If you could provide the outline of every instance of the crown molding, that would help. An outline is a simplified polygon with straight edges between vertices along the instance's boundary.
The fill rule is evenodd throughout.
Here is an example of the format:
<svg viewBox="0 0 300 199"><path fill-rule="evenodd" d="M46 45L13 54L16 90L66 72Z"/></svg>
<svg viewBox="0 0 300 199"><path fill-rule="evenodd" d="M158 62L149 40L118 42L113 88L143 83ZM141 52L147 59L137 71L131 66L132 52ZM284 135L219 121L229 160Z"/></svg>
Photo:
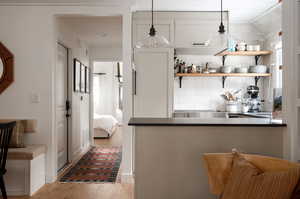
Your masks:
<svg viewBox="0 0 300 199"><path fill-rule="evenodd" d="M66 3L68 2L62 3L41 3L35 2L29 3L31 2L26 3L22 2L23 3L15 2L0 2L0 6L77 6L94 7L122 7L127 5L120 3L103 2L99 3L94 2L88 3Z"/></svg>

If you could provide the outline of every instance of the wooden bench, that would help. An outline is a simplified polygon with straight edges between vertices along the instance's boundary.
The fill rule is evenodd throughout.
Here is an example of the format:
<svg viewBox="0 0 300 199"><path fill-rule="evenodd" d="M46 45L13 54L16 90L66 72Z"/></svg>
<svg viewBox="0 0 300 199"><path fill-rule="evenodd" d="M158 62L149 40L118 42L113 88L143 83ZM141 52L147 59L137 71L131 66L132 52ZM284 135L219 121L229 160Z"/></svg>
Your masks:
<svg viewBox="0 0 300 199"><path fill-rule="evenodd" d="M25 196L23 195L31 196L42 187L45 183L45 161L46 145L29 145L24 148L10 148L8 151L7 167L7 172L5 176L5 181L7 192L9 196Z"/></svg>

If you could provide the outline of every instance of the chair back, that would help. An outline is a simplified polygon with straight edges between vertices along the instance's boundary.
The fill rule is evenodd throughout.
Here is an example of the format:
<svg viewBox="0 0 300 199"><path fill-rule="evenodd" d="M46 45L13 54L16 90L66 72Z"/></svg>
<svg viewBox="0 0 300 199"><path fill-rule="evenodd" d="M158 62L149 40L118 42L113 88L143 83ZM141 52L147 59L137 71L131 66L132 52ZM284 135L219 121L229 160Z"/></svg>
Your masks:
<svg viewBox="0 0 300 199"><path fill-rule="evenodd" d="M6 172L5 167L6 165L7 155L9 143L10 142L13 130L16 125L16 122L11 122L9 123L0 123L0 170L2 174Z"/></svg>
<svg viewBox="0 0 300 199"><path fill-rule="evenodd" d="M204 164L207 170L208 175L208 179L211 193L218 195L222 194L226 184L231 172L233 160L233 153L207 153L203 155ZM265 172L276 171L283 171L287 170L291 168L300 167L300 164L294 163L289 161L276 158L258 155L242 154L240 155L250 162L255 166L261 170Z"/></svg>

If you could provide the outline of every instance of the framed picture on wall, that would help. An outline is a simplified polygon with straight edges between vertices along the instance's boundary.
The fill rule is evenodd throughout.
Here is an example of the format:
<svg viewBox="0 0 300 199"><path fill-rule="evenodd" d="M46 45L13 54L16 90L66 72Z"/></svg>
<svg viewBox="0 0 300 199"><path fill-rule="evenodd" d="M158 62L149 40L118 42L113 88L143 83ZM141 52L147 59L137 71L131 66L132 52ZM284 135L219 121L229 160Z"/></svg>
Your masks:
<svg viewBox="0 0 300 199"><path fill-rule="evenodd" d="M87 67L85 67L85 91L86 93L90 93L90 75L89 68Z"/></svg>
<svg viewBox="0 0 300 199"><path fill-rule="evenodd" d="M84 84L86 84L85 77L85 67L82 63L80 69L80 92L85 93L85 89L86 85Z"/></svg>
<svg viewBox="0 0 300 199"><path fill-rule="evenodd" d="M80 90L81 87L80 82L81 78L80 80L81 68L81 63L76 59L74 59L74 78L73 82L74 92L80 92L81 88Z"/></svg>

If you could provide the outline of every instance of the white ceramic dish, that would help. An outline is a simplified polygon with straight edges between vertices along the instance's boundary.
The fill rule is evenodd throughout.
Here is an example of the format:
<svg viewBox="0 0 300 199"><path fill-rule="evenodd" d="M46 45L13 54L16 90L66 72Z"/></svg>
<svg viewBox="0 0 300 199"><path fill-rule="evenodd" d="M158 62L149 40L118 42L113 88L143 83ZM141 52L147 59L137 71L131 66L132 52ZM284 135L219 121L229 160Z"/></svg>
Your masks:
<svg viewBox="0 0 300 199"><path fill-rule="evenodd" d="M248 73L248 68L246 67L238 67L240 68L236 68L235 71L237 73Z"/></svg>
<svg viewBox="0 0 300 199"><path fill-rule="evenodd" d="M254 51L255 47L254 45L248 45L247 47L247 51Z"/></svg>
<svg viewBox="0 0 300 199"><path fill-rule="evenodd" d="M261 49L260 45L254 45L254 51L260 51Z"/></svg>
<svg viewBox="0 0 300 199"><path fill-rule="evenodd" d="M233 67L229 66L224 66L219 69L221 69L221 73L231 73L233 71Z"/></svg>
<svg viewBox="0 0 300 199"><path fill-rule="evenodd" d="M215 68L211 68L207 71L209 71L209 73L217 73L217 69Z"/></svg>
<svg viewBox="0 0 300 199"><path fill-rule="evenodd" d="M261 73L259 74L263 73L266 73L267 71L267 66L263 65L258 65L256 66L250 66L249 71L251 73Z"/></svg>

